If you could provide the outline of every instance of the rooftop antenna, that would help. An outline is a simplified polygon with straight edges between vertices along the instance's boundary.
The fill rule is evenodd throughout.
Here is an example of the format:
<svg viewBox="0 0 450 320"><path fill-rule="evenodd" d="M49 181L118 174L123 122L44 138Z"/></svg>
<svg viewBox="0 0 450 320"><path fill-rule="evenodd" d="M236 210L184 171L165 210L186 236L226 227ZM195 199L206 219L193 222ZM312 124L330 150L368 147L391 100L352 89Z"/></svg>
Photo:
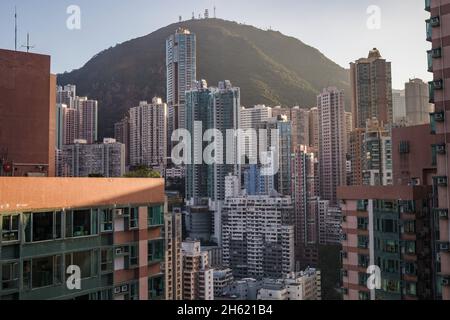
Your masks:
<svg viewBox="0 0 450 320"><path fill-rule="evenodd" d="M179 18L179 22L182 22L182 16L180 14Z"/></svg>
<svg viewBox="0 0 450 320"><path fill-rule="evenodd" d="M192 12L192 20L195 20L195 12Z"/></svg>
<svg viewBox="0 0 450 320"><path fill-rule="evenodd" d="M216 7L214 4L214 18L216 18Z"/></svg>
<svg viewBox="0 0 450 320"><path fill-rule="evenodd" d="M17 17L18 19L17 12L17 8L15 5L15 12L14 16L15 22L15 51L17 51Z"/></svg>
<svg viewBox="0 0 450 320"><path fill-rule="evenodd" d="M27 33L27 45L23 45L22 47L27 49L27 53L29 53L30 49L33 49L34 47L35 46L31 46L30 43L30 35L31 34Z"/></svg>

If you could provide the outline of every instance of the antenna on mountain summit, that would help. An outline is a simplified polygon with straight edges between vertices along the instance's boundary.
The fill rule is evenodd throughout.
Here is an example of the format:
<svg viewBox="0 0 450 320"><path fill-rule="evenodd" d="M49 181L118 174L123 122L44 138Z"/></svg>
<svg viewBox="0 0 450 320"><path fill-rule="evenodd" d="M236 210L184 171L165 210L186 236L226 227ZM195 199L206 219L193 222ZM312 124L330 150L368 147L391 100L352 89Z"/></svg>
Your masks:
<svg viewBox="0 0 450 320"><path fill-rule="evenodd" d="M216 18L216 6L214 6L214 18Z"/></svg>

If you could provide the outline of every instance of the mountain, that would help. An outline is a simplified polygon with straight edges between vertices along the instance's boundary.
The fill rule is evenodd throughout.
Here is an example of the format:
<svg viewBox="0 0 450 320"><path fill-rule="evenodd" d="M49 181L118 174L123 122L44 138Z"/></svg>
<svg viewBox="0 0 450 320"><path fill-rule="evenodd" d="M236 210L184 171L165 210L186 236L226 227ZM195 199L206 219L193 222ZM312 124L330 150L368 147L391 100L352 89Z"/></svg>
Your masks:
<svg viewBox="0 0 450 320"><path fill-rule="evenodd" d="M307 107L315 106L317 93L327 86L335 86L349 93L349 78L348 71L330 60L319 51L292 37L285 36L279 32L261 30L254 27L218 19L204 19L187 21L173 24L142 37L128 41L103 51L95 56L81 68L68 73L58 75L59 85L75 84L79 95L88 96L99 101L99 128L100 136L113 136L113 124L120 120L128 109L137 105L142 100L150 100L155 96L165 97L165 39L179 27L185 27L197 34L197 75L199 79L206 79L209 85L216 86L218 81L227 79L241 88L241 101L243 106L251 106L257 104L292 106L298 105Z"/></svg>

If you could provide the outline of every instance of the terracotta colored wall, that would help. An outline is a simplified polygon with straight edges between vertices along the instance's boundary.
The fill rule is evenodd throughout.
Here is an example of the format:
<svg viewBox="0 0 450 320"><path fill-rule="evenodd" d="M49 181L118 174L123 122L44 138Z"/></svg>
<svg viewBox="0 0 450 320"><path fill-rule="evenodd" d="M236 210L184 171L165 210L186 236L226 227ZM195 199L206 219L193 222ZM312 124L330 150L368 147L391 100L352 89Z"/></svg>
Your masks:
<svg viewBox="0 0 450 320"><path fill-rule="evenodd" d="M48 56L3 50L0 51L0 153L7 152L9 161L16 163L50 165L45 170L50 176L54 175L55 129L56 77L50 75L50 57ZM16 175L24 175L29 168L18 168ZM37 171L33 166L32 171Z"/></svg>
<svg viewBox="0 0 450 320"><path fill-rule="evenodd" d="M14 177L10 178L4 177L0 179L0 213L4 212L19 211L59 208L74 208L131 204L164 203L164 179L127 179L123 178L111 179L83 178L24 178Z"/></svg>

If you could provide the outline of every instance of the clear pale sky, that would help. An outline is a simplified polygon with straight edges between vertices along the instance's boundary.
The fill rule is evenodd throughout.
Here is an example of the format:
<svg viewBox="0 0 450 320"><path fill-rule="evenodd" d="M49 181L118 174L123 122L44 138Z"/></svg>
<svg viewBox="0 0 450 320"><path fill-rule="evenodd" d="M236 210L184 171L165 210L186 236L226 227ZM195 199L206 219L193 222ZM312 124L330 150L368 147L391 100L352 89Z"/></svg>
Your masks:
<svg viewBox="0 0 450 320"><path fill-rule="evenodd" d="M19 18L19 45L26 44L26 32L31 32L31 44L36 46L33 52L52 55L52 72L57 73L79 68L98 52L121 42L150 33L171 23L177 22L180 14L185 19L190 19L193 11L198 15L208 8L212 17L214 4L217 8L217 17L253 25L265 29L270 27L287 35L293 36L318 49L331 59L347 69L350 62L366 55L371 48L378 47L384 57L392 62L394 88L401 89L409 78L418 77L427 81L432 77L427 71L426 52L431 46L425 40L425 20L428 14L424 10L424 0L247 0L68 0L0 0L0 48L14 49L14 6L17 5ZM65 26L68 15L65 11L69 5L78 5L81 9L81 30L71 31ZM381 29L372 31L366 26L369 15L366 11L370 5L377 5L381 10Z"/></svg>

